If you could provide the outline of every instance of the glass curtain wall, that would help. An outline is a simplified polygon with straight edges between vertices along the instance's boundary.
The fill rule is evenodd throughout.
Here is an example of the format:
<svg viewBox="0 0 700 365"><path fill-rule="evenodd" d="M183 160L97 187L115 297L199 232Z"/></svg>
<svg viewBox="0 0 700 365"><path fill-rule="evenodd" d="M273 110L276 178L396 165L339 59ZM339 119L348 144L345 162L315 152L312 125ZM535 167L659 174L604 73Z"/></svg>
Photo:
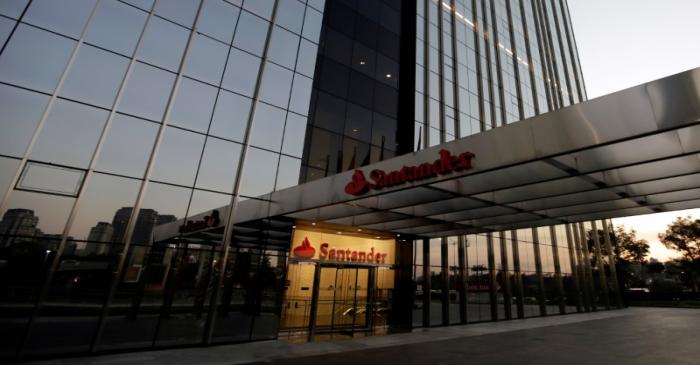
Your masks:
<svg viewBox="0 0 700 365"><path fill-rule="evenodd" d="M606 309L615 304L614 287L601 287L601 279L610 284L610 268L598 271L593 265L591 270L586 266L586 256L597 260L597 256L585 253L585 248L580 243L581 229L594 226L592 221L589 225L581 223L524 229L414 242L414 282L413 327L434 326L462 323L462 313L466 314L466 322L470 323L573 313L594 310L592 305L587 304L588 296L598 298L596 309ZM602 242L601 247L602 268L610 262ZM602 222L596 221L599 235L603 235ZM460 240L464 240L464 247L460 249ZM605 304L605 292L610 304ZM592 238L591 247L596 246ZM444 281L446 276L448 281L447 286ZM447 259L444 266L444 253Z"/></svg>
<svg viewBox="0 0 700 365"><path fill-rule="evenodd" d="M10 357L272 338L276 336L277 296L285 265L285 248L239 245L230 229L197 241L157 236L157 226L205 213L227 223L236 201L298 184L324 1L192 0L174 1L90 0L78 1L18 0L0 4L0 180L0 292L0 357Z"/></svg>

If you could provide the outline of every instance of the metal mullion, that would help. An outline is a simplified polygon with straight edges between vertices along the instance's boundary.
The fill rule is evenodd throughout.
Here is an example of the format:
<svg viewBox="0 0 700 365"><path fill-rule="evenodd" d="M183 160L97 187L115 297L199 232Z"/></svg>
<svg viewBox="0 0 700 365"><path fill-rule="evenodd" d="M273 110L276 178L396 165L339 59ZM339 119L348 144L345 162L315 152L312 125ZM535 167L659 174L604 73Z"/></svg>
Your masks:
<svg viewBox="0 0 700 365"><path fill-rule="evenodd" d="M480 133L486 130L484 99L483 73L481 61L481 42L483 42L480 35L482 27L481 21L479 21L477 6L477 2L481 0L472 0L472 12L471 16L474 21L473 29L474 43L474 53L477 78L477 90L476 90L479 101L479 115Z"/></svg>
<svg viewBox="0 0 700 365"><path fill-rule="evenodd" d="M460 323L465 325L468 321L468 312L467 307L468 299L468 270L466 256L467 252L466 247L466 240L464 235L458 235L458 254L459 276L459 307Z"/></svg>
<svg viewBox="0 0 700 365"><path fill-rule="evenodd" d="M0 57L4 52L4 51L19 25L22 23L22 19L23 19L27 11L33 0L29 0L25 6L21 13L17 19L14 19L10 17L5 17L8 19L15 22L5 41L0 49Z"/></svg>
<svg viewBox="0 0 700 365"><path fill-rule="evenodd" d="M506 125L507 123L507 117L505 95L505 85L503 77L504 69L503 70L504 65L501 61L501 57L499 49L502 44L500 41L498 31L498 18L496 14L496 9L495 0L490 0L490 9L492 32L492 41L494 48L494 56L496 63L496 81L495 90L498 94L500 104L501 126ZM514 65L518 65L517 64L514 59Z"/></svg>
<svg viewBox="0 0 700 365"><path fill-rule="evenodd" d="M485 63L487 75L489 100L490 118L489 122L492 129L497 127L496 122L495 101L494 88L498 86L494 84L493 71L491 60L491 45L493 43L493 36L489 30L489 26L487 6L486 5L489 0L481 0L481 12L482 19L481 28L484 41L483 46L485 53Z"/></svg>
<svg viewBox="0 0 700 365"><path fill-rule="evenodd" d="M511 230L511 242L513 254L513 266L515 282L515 289L517 293L516 302L517 317L521 319L524 318L524 291L523 286L521 269L519 251L519 242L517 236L517 230Z"/></svg>
<svg viewBox="0 0 700 365"><path fill-rule="evenodd" d="M556 50L554 46L554 35L552 30L552 26L549 15L551 10L546 3L547 0L539 0L538 4L542 13L543 22L541 24L543 28L548 52L552 70L552 77L556 84L553 88L558 101L558 107L560 108L564 107L564 98L562 90L562 83L567 82L560 79L560 67L563 67L556 58Z"/></svg>
<svg viewBox="0 0 700 365"><path fill-rule="evenodd" d="M545 290L543 274L540 247L540 242L538 234L538 228L531 228L533 240L533 248L535 261L536 273L538 281L538 295L537 297L541 316L547 316Z"/></svg>
<svg viewBox="0 0 700 365"><path fill-rule="evenodd" d="M259 100L262 78L267 68L267 60L271 36L277 14L279 0L275 0L266 35L261 60L261 65L256 80L254 92L251 103L251 108L246 125L245 130L241 153L239 157L238 172L234 181L233 193L227 218L224 224L224 229L222 243L224 249L220 262L219 277L213 291L204 333L204 344L210 344L213 336L216 321L214 319L216 312L216 307L221 295L220 289L224 282L224 272L230 249L230 243L233 233L233 227L235 214L238 207L239 199L238 194L245 166L248 149L251 148L250 143L250 138L252 126L257 109L257 104ZM313 327L308 335L313 339Z"/></svg>
<svg viewBox="0 0 700 365"><path fill-rule="evenodd" d="M506 235L506 231L499 232L500 236L499 243L501 254L501 270L503 277L504 308L504 312L506 319L512 319L512 294L510 282L510 276L507 253Z"/></svg>
<svg viewBox="0 0 700 365"><path fill-rule="evenodd" d="M130 218L125 230L123 247L109 291L103 311L91 349L94 352L101 338L109 311L113 298L117 291L120 279L122 275L131 244L133 233L140 208L143 201L147 186L149 185L149 180L164 133L168 123L168 118L171 112L174 98L178 90L184 67L190 52L193 38L196 33L203 4L203 1L200 1L193 26L188 37L187 43L177 71L175 80L168 98L166 106L156 138L143 176L144 180L140 187ZM159 0L156 0L152 6L146 24L150 23ZM142 43L138 43L131 62L134 63L138 49ZM144 35L147 29L147 25L141 34L139 42L141 42Z"/></svg>
<svg viewBox="0 0 700 365"><path fill-rule="evenodd" d="M565 228L569 258L573 280L574 288L576 295L576 306L577 312L582 312L583 310L581 287L581 279L579 275L579 271L577 261L577 257L574 246L575 246L573 239L572 240L571 224L565 224Z"/></svg>
<svg viewBox="0 0 700 365"><path fill-rule="evenodd" d="M610 310L610 305L609 294L604 264L601 251L600 240L598 234L597 226L595 220L591 221L593 241L594 243L594 254L596 258L596 262L598 267L598 273L600 282L601 290L604 294L603 295L603 303L606 310Z"/></svg>
<svg viewBox="0 0 700 365"><path fill-rule="evenodd" d="M34 131L29 144L26 149L13 178L0 205L0 211L5 211L5 209L12 191L16 185L21 174L26 165L29 156L48 117L49 112L52 108L72 66L83 43L83 39L96 11L100 1L96 0L86 22L82 29L78 40L53 92L42 114L41 118ZM21 342L16 351L18 357L22 356L27 345L37 317L39 316L42 305L47 295L53 276L57 269L67 241L66 236L69 223L65 224L61 239L47 274L43 282L38 295L35 299L35 305L31 315L23 333ZM77 198L72 205L72 210L76 208ZM26 12L29 5L29 3L22 13L21 19ZM83 179L81 189L85 181ZM20 20L16 22L19 24Z"/></svg>
<svg viewBox="0 0 700 365"><path fill-rule="evenodd" d="M489 298L491 321L497 321L498 317L497 288L496 289L497 283L495 257L494 249L493 236L493 232L488 232L486 236L487 248L487 260L489 276Z"/></svg>
<svg viewBox="0 0 700 365"><path fill-rule="evenodd" d="M532 0L531 4L535 28L537 33L536 35L541 61L543 72L543 79L547 97L548 97L548 106L550 111L554 110L559 108L559 102L556 91L552 85L554 78L551 65L551 55L547 46L547 36L543 22L546 23L546 18L543 17L538 0Z"/></svg>
<svg viewBox="0 0 700 365"><path fill-rule="evenodd" d="M616 305L618 309L623 309L623 303L621 294L621 290L618 279L616 271L616 261L615 254L612 247L610 237L611 230L613 227L608 228L607 220L603 219L602 223L604 234L604 240L608 254L608 263L610 270L611 278L615 295Z"/></svg>
<svg viewBox="0 0 700 365"><path fill-rule="evenodd" d="M461 116L462 112L460 103L459 90L459 63L457 55L458 50L457 43L457 24L455 12L456 12L456 0L450 0L450 5L451 9L450 13L451 31L451 39L453 74L453 97L455 133L455 139L458 139L462 137L461 124Z"/></svg>
<svg viewBox="0 0 700 365"><path fill-rule="evenodd" d="M559 52L561 56L563 69L567 88L568 92L568 98L572 106L574 103L573 94L574 96L572 82L570 79L573 73L569 74L569 68L566 61L566 54L560 25L563 20L564 19L560 20L558 15L557 8L556 4L557 0L550 0L552 4L552 14L554 21L554 25L556 32L556 36L559 49ZM573 66L573 59L571 63Z"/></svg>
<svg viewBox="0 0 700 365"><path fill-rule="evenodd" d="M583 306L585 312L591 312L591 295L588 284L589 282L587 278L586 267L581 248L581 244L580 235L578 230L577 223L571 223L566 226L570 227L572 232L574 245L575 256L578 263L576 266L580 284L580 289L583 296Z"/></svg>
<svg viewBox="0 0 700 365"><path fill-rule="evenodd" d="M525 119L524 108L525 110L523 94L521 88L522 89L518 57L519 53L517 45L514 27L514 21L512 12L511 3L509 0L505 0L506 9L509 27L508 28L510 39L510 46L512 50L512 58L516 92L516 95L518 99L518 116L520 120ZM529 84L533 85L532 80Z"/></svg>
<svg viewBox="0 0 700 365"><path fill-rule="evenodd" d="M430 46L429 43L429 1L425 0L423 2L424 8L423 27L424 29L423 36L423 101L424 105L423 110L424 114L423 129L423 137L422 142L423 146L418 146L419 150L430 145L429 137L430 135L430 98L429 94L430 86L429 53Z"/></svg>
<svg viewBox="0 0 700 365"><path fill-rule="evenodd" d="M550 235L552 239L552 249L553 259L555 271L555 278L559 297L558 299L560 314L566 314L565 295L559 255L558 244L557 236L555 226L550 226Z"/></svg>
<svg viewBox="0 0 700 365"><path fill-rule="evenodd" d="M572 31L573 26L570 22L570 16L566 0L559 0L562 14L564 27L567 39L570 56L572 61L571 64L574 69L574 76L576 83L576 90L579 96L581 102L587 99L586 97L585 84L581 70L581 67L575 40L575 37Z"/></svg>
<svg viewBox="0 0 700 365"><path fill-rule="evenodd" d="M437 10L438 22L437 26L438 38L438 56L439 62L438 66L439 78L439 107L440 113L439 117L440 137L440 143L444 143L446 140L445 115L445 96L444 87L445 83L444 67L445 59L443 43L443 15L444 11L440 5L440 0L438 0Z"/></svg>
<svg viewBox="0 0 700 365"><path fill-rule="evenodd" d="M526 14L523 2L525 0L514 0L518 2L523 30L524 41L528 64L528 72L531 82L530 86L533 99L533 107L536 115L540 114L541 112L539 105L539 96L537 92L537 79L535 75L535 64L531 48L531 36L529 33L528 24L526 20Z"/></svg>
<svg viewBox="0 0 700 365"><path fill-rule="evenodd" d="M581 241L581 248L584 259L583 263L585 271L586 285L588 289L590 298L590 305L592 310L597 312L597 294L595 290L590 259L590 253L588 247L588 243L586 237L585 230L583 222L577 223L580 237Z"/></svg>

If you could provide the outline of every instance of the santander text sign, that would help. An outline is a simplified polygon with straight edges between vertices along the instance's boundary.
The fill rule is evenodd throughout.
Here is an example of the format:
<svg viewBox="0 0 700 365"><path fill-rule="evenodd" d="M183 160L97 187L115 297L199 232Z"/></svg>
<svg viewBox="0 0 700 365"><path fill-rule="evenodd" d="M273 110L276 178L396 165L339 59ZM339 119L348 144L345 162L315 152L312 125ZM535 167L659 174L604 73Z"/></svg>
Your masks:
<svg viewBox="0 0 700 365"><path fill-rule="evenodd" d="M439 175L445 175L453 172L471 169L471 160L476 156L471 152L464 152L457 155L453 155L448 151L443 149L439 151L439 159L431 163L427 162L416 166L404 166L399 170L388 172L377 169L373 170L369 173L369 177L372 182L367 181L362 170L356 169L352 177L352 181L345 186L345 192L352 195L361 195L366 193L371 189L375 190L429 178Z"/></svg>

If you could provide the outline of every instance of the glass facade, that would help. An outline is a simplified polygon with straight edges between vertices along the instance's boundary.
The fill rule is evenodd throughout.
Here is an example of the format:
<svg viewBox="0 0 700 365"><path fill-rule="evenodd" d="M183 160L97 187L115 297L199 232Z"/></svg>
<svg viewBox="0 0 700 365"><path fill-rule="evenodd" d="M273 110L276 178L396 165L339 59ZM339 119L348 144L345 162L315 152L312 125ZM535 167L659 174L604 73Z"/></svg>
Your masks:
<svg viewBox="0 0 700 365"><path fill-rule="evenodd" d="M234 225L239 200L258 202L260 211L274 209L265 194L497 127L585 100L585 91L565 0L450 0L443 1L353 0L17 0L0 2L0 309L0 359L6 359L276 339L283 319L292 328L297 318L284 299L292 275L309 276L309 266L288 262L295 220L272 216L262 222ZM397 241L396 263L366 270L357 267L325 268L343 283L357 282L352 298L381 311L362 322L403 328L456 324L585 311L610 306L615 285L609 278L608 258L594 222L425 240L413 237ZM176 235L165 232L175 224Z"/></svg>
<svg viewBox="0 0 700 365"><path fill-rule="evenodd" d="M277 338L280 293L285 272L287 245L276 245L273 239L254 244L233 229L196 239L166 240L159 236L155 227L210 211L217 220L228 221L235 202L298 184L324 1L270 0L208 0L160 1L74 0L63 2L36 0L3 2L0 6L0 208L0 340L0 357L5 358Z"/></svg>

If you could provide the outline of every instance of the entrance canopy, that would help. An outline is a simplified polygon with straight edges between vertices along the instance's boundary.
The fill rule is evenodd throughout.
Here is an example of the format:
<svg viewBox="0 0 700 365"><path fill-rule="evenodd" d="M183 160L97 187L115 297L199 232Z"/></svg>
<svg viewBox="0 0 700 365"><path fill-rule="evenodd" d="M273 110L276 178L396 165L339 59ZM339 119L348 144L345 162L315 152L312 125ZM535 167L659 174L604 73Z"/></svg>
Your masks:
<svg viewBox="0 0 700 365"><path fill-rule="evenodd" d="M304 184L239 203L234 221L237 226L263 219L302 220L355 227L363 229L426 237L439 237L541 226L700 207L700 68L698 68L495 129Z"/></svg>

